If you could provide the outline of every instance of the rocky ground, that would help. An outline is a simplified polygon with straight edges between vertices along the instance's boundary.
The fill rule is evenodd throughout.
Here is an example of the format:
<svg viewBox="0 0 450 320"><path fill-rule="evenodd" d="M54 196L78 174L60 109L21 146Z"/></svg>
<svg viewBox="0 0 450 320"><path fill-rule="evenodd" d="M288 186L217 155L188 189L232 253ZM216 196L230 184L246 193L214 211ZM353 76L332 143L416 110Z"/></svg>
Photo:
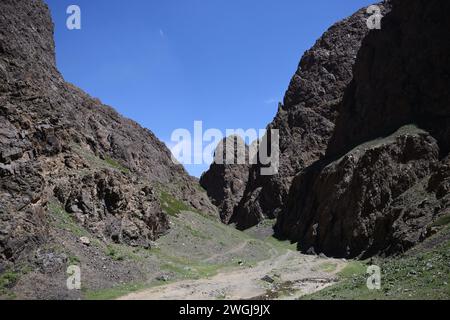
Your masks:
<svg viewBox="0 0 450 320"><path fill-rule="evenodd" d="M335 276L336 272L340 271L345 263L340 260L336 260L302 255L295 251L289 250L281 255L275 251L269 260L260 262L255 267L244 268L223 272L209 278L196 280L183 281L142 291L124 296L120 300L182 300L187 299L192 300L207 300L216 299L243 300L256 299L261 300L276 299L293 300L304 295L310 294L323 289L338 281Z"/></svg>
<svg viewBox="0 0 450 320"><path fill-rule="evenodd" d="M210 217L194 212L173 210L170 219L171 231L154 242L150 248L133 247L126 245L105 243L94 238L88 230L79 227L61 208L55 207L55 223L64 224L64 228L52 234L55 241L50 245L41 247L35 254L37 264L23 264L14 269L7 270L0 275L0 296L5 299L215 299L246 298L294 298L304 294L314 292L336 282L335 273L347 262L323 257L304 256L295 250L295 245L277 240L273 236L273 222L266 222L245 232L241 232ZM68 265L78 265L81 269L81 290L69 291L66 286L66 269ZM89 244L80 241L81 236L91 240Z"/></svg>
<svg viewBox="0 0 450 320"><path fill-rule="evenodd" d="M295 299L304 295L312 293L332 285L338 281L337 273L346 265L347 261L324 257L303 255L296 251L294 246L287 242L282 242L273 238L273 222L267 221L243 233L237 231L233 233L244 235L246 237L228 250L221 250L203 261L208 263L229 265L224 269L212 276L173 282L169 284L141 290L119 297L123 300L160 300L171 299L182 300L186 299L203 300L230 299L234 300L249 299ZM255 248L265 249L264 254L255 254ZM230 264L230 259L235 262Z"/></svg>
<svg viewBox="0 0 450 320"><path fill-rule="evenodd" d="M448 215L445 219L440 219L435 225L443 230L404 254L386 259L377 258L366 261L367 263L376 264L381 268L381 290L367 290L367 265L360 262L351 262L339 273L340 282L323 290L301 298L303 299L326 300L448 300L450 296L450 250L450 231L448 224L450 220Z"/></svg>

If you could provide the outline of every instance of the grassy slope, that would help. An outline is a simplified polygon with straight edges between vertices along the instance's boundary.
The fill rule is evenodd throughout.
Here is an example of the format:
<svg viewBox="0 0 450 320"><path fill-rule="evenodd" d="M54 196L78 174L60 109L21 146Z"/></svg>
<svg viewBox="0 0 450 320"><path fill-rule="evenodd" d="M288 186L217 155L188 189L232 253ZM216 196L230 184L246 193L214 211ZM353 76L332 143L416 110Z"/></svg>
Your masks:
<svg viewBox="0 0 450 320"><path fill-rule="evenodd" d="M113 299L135 291L186 279L195 279L211 277L219 272L232 268L246 268L254 265L260 261L268 259L274 254L279 254L292 247L289 243L279 241L271 237L260 239L252 236L251 234L239 231L232 227L224 225L218 221L194 212L185 211L178 212L173 207L175 214L171 216L171 231L156 242L151 250L133 249L132 253L128 247L115 245L113 255L121 260L134 259L141 262L151 260L158 265L156 273L167 275L167 282L152 278L143 283L131 283L97 291L86 290L84 294L86 299Z"/></svg>
<svg viewBox="0 0 450 320"><path fill-rule="evenodd" d="M86 270L84 274L88 277L90 273L95 275L89 259L97 259L109 269L124 273L131 268L138 271L133 275L141 274L147 279L132 283L120 283L114 287L104 288L110 286L103 280L98 281L94 278L84 278L82 290L85 299L112 299L131 292L179 280L203 278L211 276L222 270L229 268L246 268L254 264L286 249L287 244L279 242L274 239L258 239L249 234L237 230L232 227L224 225L214 218L195 211L190 206L175 198L162 187L157 185L156 189L163 211L169 215L171 231L153 244L151 249L135 248L98 239L82 226L54 199L50 199L48 210L49 223L58 231L59 241L46 245L45 250L53 253L64 254L67 258L67 263L79 265ZM125 173L130 171L112 159L101 159L88 150L73 144L74 150L89 164L91 168L79 170L81 175L105 168L112 169ZM0 275L0 298L14 298L14 286L25 274L20 267L15 270L5 270ZM88 237L91 241L91 246L87 248L78 245L79 237Z"/></svg>
<svg viewBox="0 0 450 320"><path fill-rule="evenodd" d="M446 227L443 231L426 241L403 256L386 259L378 259L371 262L381 267L382 274L381 279L381 290L369 290L366 285L367 277L366 272L368 263L353 261L340 274L342 282L307 297L305 299L332 300L374 300L402 300L406 299L423 300L450 299L450 228Z"/></svg>
<svg viewBox="0 0 450 320"><path fill-rule="evenodd" d="M295 245L279 241L271 236L271 221L264 222L260 225L245 232L238 231L192 209L163 190L158 190L163 210L170 215L171 231L155 243L151 250L115 244L108 244L92 237L87 230L77 224L70 215L55 201L50 201L49 208L51 223L75 239L81 236L87 236L91 238L93 246L105 259L125 264L132 263L135 268L141 268L143 273L148 274L148 280L123 284L101 290L93 290L89 286L82 289L86 299L112 299L132 292L178 280L209 277L226 268L245 268L287 249L295 250ZM366 265L362 262L351 262L340 274L342 281L336 285L305 298L307 299L450 299L450 230L448 226L444 231L424 243L402 257L375 261L382 269L382 291L369 291L366 286ZM29 270L25 266L14 270L7 270L0 275L0 296L14 298L11 288ZM80 154L96 168L111 168L124 172L128 170L114 162L100 159L90 154ZM86 259L67 248L52 248L53 251L63 251L67 256L70 264L82 264ZM438 221L434 226L445 227L450 222L450 218L446 216ZM333 270L335 266L323 265L324 271Z"/></svg>

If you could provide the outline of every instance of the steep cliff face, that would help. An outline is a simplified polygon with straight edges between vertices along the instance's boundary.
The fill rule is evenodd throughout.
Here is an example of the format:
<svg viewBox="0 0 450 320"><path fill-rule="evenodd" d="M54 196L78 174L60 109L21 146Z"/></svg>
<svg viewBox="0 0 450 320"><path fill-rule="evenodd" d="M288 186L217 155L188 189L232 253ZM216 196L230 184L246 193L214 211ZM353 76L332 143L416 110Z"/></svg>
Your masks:
<svg viewBox="0 0 450 320"><path fill-rule="evenodd" d="M167 192L195 209L211 214L216 214L214 206L209 202L206 193L199 192L194 179L188 176L182 167L171 162L169 150L148 130L141 127L136 123L120 116L117 112L64 81L56 68L53 37L53 26L47 6L40 0L2 0L0 4L0 242L0 261L13 262L27 256L29 252L51 240L55 224L55 214L65 212L80 225L103 241L145 246L169 229L168 219L161 208L160 191Z"/></svg>
<svg viewBox="0 0 450 320"><path fill-rule="evenodd" d="M334 129L338 107L342 100L345 89L352 79L352 69L362 41L369 31L366 25L367 16L366 9L362 9L350 17L332 26L303 57L285 95L284 102L280 107L274 120L267 128L272 129L278 129L280 133L280 163L279 174L272 176L261 176L259 164L251 166L248 175L248 180L242 198L239 193L230 195L226 201L233 203L236 208L230 221L237 224L238 228L245 229L255 225L263 219L277 217L283 206L287 201L289 189L293 179L301 170L323 157ZM380 6L384 15L389 9L389 4L384 4ZM233 174L219 179L234 179ZM216 188L219 186L211 186L207 188Z"/></svg>
<svg viewBox="0 0 450 320"><path fill-rule="evenodd" d="M346 90L333 135L327 150L326 158L301 172L296 178L291 191L288 205L278 219L277 229L280 234L298 242L302 250L336 256L353 257L383 253L387 254L404 251L433 233L432 225L439 217L450 213L450 192L448 164L450 117L450 76L450 42L447 32L450 28L450 24L445 14L450 8L449 2L439 1L414 1L394 0L392 11L382 20L382 29L372 31L364 40L354 67L354 78Z"/></svg>
<svg viewBox="0 0 450 320"><path fill-rule="evenodd" d="M236 209L236 205L242 197L248 180L249 167L250 167L248 159L249 153L249 149L241 137L237 136L231 136L224 139L218 146L215 153L214 161L209 170L203 174L200 180L200 184L207 192L208 196L217 207L220 215L221 221L226 224L229 223ZM244 160L243 162L238 160Z"/></svg>

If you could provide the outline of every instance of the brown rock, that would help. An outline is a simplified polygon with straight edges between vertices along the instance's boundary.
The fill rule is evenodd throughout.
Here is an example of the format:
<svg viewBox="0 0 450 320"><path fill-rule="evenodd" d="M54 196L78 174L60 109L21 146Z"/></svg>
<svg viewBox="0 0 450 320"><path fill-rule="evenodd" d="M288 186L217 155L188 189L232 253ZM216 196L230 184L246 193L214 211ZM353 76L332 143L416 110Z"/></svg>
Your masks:
<svg viewBox="0 0 450 320"><path fill-rule="evenodd" d="M60 203L73 218L97 236L129 244L145 246L168 229L167 219L159 206L158 193L139 195L143 188L153 190L161 188L192 207L207 214L216 215L216 210L205 194L199 191L197 180L189 176L181 166L172 162L170 152L150 131L121 116L111 108L92 98L71 84L66 83L56 68L53 35L53 26L47 6L40 0L1 0L0 5L0 228L0 260L15 260L25 256L27 252L49 240L48 231L52 231L50 203L59 199Z"/></svg>
<svg viewBox="0 0 450 320"><path fill-rule="evenodd" d="M448 177L448 154L450 150L449 93L450 82L449 73L450 42L446 33L450 26L445 14L450 8L449 2L420 0L413 2L394 0L392 10L382 21L382 29L372 31L364 40L354 67L354 78L347 88L325 159L312 165L300 173L293 184L288 205L278 220L277 229L280 234L297 241L305 252L309 247L335 256L362 257L379 253L391 254L404 251L426 238L428 226L439 217L447 213L450 207ZM364 147L380 137L390 137L391 142L382 147ZM426 131L398 133L399 128L411 128L416 125Z"/></svg>
<svg viewBox="0 0 450 320"><path fill-rule="evenodd" d="M278 215L288 198L288 194L293 178L303 169L323 157L334 129L334 123L346 88L352 78L352 68L362 41L369 31L366 25L367 15L364 8L350 17L332 26L301 59L297 72L292 79L284 99L275 118L268 128L280 130L280 163L279 174L272 176L260 176L260 165L255 165L250 168L249 179L243 197L239 202L231 221L236 223L241 230L255 225L264 218L274 218ZM389 4L379 4L385 14L389 9ZM237 203L238 197L234 196L230 201Z"/></svg>
<svg viewBox="0 0 450 320"><path fill-rule="evenodd" d="M242 197L247 183L249 169L248 152L248 148L240 137L232 136L223 140L217 148L214 161L209 170L203 174L200 180L201 186L207 191L208 195L212 201L217 207L219 211L221 219L224 223L228 224L235 210L237 204ZM227 146L234 146L230 151L230 157L226 164ZM244 159L246 164L237 164L239 158ZM238 146L242 146L242 150L238 150Z"/></svg>

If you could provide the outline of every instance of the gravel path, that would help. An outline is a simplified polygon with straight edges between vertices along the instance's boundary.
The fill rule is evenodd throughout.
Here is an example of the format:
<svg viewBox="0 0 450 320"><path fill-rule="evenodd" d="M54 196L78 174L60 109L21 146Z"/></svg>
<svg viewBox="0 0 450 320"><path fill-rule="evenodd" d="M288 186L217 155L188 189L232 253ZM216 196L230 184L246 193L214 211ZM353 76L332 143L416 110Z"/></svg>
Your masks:
<svg viewBox="0 0 450 320"><path fill-rule="evenodd" d="M240 268L220 273L210 278L177 282L149 289L124 296L119 300L183 300L187 299L198 300L230 299L234 300L259 298L266 299L294 299L303 295L315 292L333 284L336 280L336 273L344 267L345 261L304 255L297 252L290 250L279 253L274 249L272 256L269 260L263 261L253 267ZM323 271L325 266L335 265L335 270L327 272Z"/></svg>

